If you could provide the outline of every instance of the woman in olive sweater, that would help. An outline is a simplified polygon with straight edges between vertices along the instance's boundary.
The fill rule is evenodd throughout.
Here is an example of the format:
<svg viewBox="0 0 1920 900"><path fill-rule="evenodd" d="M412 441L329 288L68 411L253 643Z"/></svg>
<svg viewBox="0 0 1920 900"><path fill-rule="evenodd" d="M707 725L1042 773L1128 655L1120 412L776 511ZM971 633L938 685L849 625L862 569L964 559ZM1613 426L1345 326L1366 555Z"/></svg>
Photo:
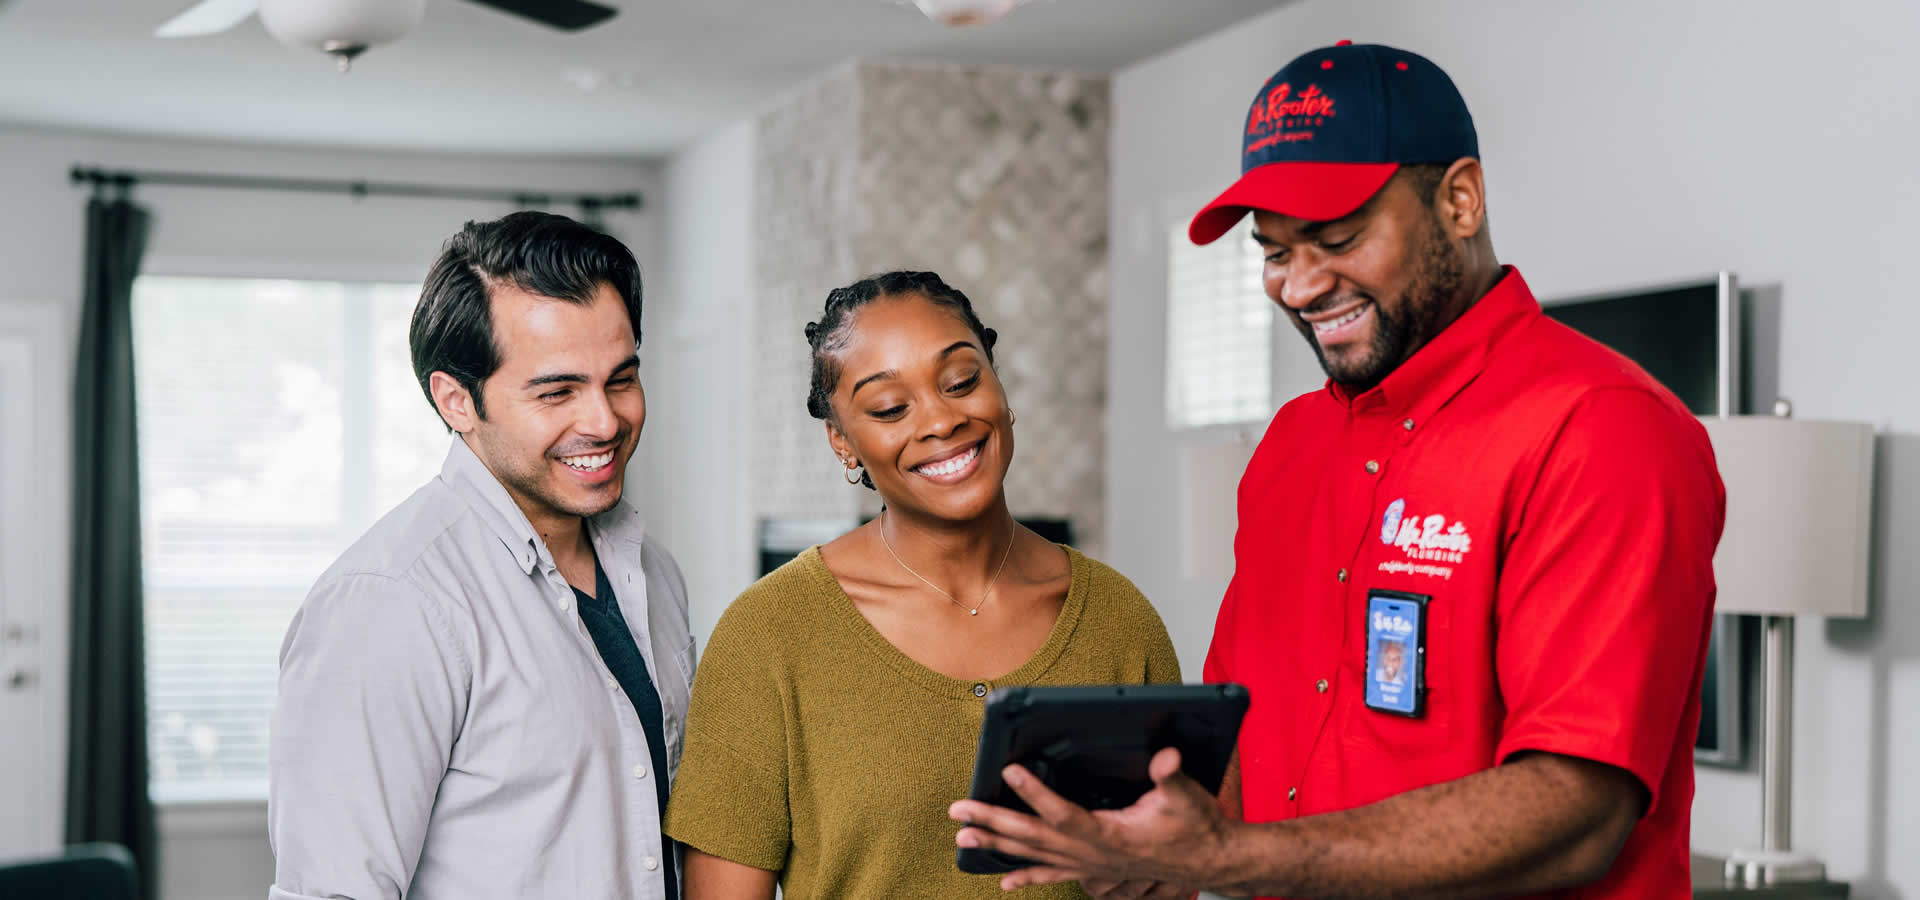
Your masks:
<svg viewBox="0 0 1920 900"><path fill-rule="evenodd" d="M1162 621L1138 590L1116 571L1016 524L1002 487L1014 453L1014 416L991 362L996 333L980 323L966 297L931 273L895 272L831 292L822 319L806 328L814 366L808 405L853 482L880 492L883 515L771 573L738 597L715 627L695 677L683 756L666 820L666 832L687 846L685 877L687 900L768 900L778 882L787 898L1002 897L997 877L962 874L954 865L954 831L946 808L966 793L986 694L1000 685L1178 682L1178 663ZM1079 885L1030 888L1031 897L1082 897Z"/></svg>

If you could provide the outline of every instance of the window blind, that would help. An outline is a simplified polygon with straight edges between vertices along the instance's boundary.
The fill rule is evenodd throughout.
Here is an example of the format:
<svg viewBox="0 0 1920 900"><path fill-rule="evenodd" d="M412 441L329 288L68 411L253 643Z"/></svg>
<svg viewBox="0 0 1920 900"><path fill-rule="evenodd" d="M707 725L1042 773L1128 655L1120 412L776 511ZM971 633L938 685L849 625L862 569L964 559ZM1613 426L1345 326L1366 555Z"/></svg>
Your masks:
<svg viewBox="0 0 1920 900"><path fill-rule="evenodd" d="M449 439L412 378L406 331L419 287L401 284L145 276L136 281L133 301L146 609L151 789L156 802L265 798L268 723L276 691L278 648L293 613L317 577L370 524L437 473Z"/></svg>
<svg viewBox="0 0 1920 900"><path fill-rule="evenodd" d="M1271 415L1271 365L1273 305L1260 286L1263 259L1258 244L1234 234L1204 246L1194 246L1188 238L1184 220L1173 228L1169 238L1168 274L1166 415L1168 427L1177 429L1261 421Z"/></svg>

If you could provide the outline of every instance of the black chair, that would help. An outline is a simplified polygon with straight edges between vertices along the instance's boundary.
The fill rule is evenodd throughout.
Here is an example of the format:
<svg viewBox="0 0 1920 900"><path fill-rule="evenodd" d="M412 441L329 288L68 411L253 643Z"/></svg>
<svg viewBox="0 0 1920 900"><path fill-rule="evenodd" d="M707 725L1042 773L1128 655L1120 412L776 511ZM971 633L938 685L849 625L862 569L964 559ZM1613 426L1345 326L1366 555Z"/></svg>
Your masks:
<svg viewBox="0 0 1920 900"><path fill-rule="evenodd" d="M24 859L0 863L0 897L9 900L139 900L135 863L128 849L116 844L97 843L69 846L57 856Z"/></svg>

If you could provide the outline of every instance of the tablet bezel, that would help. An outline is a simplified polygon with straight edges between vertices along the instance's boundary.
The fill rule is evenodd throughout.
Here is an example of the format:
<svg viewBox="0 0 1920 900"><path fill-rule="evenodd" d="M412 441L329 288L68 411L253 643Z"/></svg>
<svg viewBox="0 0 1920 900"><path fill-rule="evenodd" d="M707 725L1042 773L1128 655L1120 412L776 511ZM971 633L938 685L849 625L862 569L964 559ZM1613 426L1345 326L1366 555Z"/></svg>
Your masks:
<svg viewBox="0 0 1920 900"><path fill-rule="evenodd" d="M1250 701L1247 689L1237 684L1198 685L1113 685L1078 687L1017 686L998 689L988 696L968 798L1024 812L1031 811L1001 779L1005 766L1019 762L1069 800L1087 808L1112 808L1129 805L1153 786L1145 763L1166 745L1180 748L1182 771L1217 795L1235 748L1241 723ZM1138 777L1108 782L1100 795L1080 795L1043 764L1047 758L1090 757L1099 769L1138 771ZM978 848L957 848L956 866L973 874L1000 874L1033 864L1028 860Z"/></svg>

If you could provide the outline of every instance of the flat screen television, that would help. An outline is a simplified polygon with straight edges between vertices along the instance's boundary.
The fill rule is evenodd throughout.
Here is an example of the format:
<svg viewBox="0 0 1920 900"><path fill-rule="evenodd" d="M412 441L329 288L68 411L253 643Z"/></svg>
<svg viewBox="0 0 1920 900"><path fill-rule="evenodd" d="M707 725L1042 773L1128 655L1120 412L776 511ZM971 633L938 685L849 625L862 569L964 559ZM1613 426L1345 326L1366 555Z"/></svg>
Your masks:
<svg viewBox="0 0 1920 900"><path fill-rule="evenodd" d="M1634 361L1675 394L1696 416L1736 415L1741 398L1739 346L1740 308L1736 278L1728 271L1706 277L1673 284L1543 302L1546 314L1605 344ZM1697 762L1736 767L1745 765L1746 702L1743 616L1720 615L1715 618L1702 685L1701 721L1694 745Z"/></svg>

